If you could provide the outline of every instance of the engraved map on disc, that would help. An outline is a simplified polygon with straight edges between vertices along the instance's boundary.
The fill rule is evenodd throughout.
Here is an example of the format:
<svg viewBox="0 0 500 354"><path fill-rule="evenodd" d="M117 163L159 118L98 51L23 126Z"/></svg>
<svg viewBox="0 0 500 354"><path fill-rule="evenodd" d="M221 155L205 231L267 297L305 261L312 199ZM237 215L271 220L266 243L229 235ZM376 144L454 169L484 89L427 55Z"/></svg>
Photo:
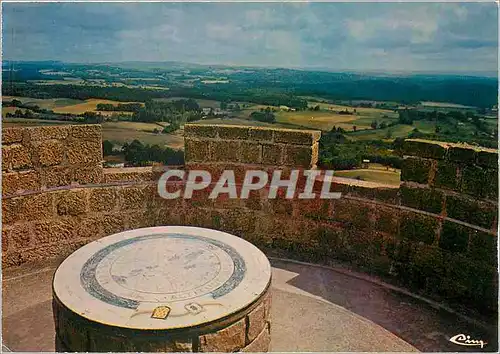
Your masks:
<svg viewBox="0 0 500 354"><path fill-rule="evenodd" d="M257 247L238 237L219 231L194 227L164 226L126 231L103 238L83 246L72 254L59 266L54 277L54 295L65 307L92 321L128 328L169 329L196 326L222 318L245 308L260 297L270 285L271 267L266 257Z"/></svg>
<svg viewBox="0 0 500 354"><path fill-rule="evenodd" d="M81 273L81 281L84 288L92 295L113 305L131 308L136 308L141 302L161 302L170 303L206 295L216 298L232 290L244 276L245 264L240 255L229 246L219 241L198 236L178 234L160 234L143 236L118 242L108 246L97 253L86 262Z"/></svg>

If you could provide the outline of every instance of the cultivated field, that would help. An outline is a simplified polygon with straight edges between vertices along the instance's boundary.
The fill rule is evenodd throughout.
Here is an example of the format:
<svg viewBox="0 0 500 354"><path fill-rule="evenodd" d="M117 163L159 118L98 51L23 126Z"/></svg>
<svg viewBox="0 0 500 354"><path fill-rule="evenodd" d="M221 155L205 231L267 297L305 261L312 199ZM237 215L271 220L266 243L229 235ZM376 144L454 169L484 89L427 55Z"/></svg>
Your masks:
<svg viewBox="0 0 500 354"><path fill-rule="evenodd" d="M195 100L201 108L220 108L220 102L213 100L199 99L195 99ZM189 98L184 97L171 97L169 98L159 98L154 100L158 101L169 102L171 101L185 99L185 100Z"/></svg>
<svg viewBox="0 0 500 354"><path fill-rule="evenodd" d="M14 99L18 100L25 104L37 105L41 108L52 110L56 113L80 114L91 111L98 112L96 109L98 104L111 104L116 105L120 103L136 103L134 102L124 102L102 99L95 99L81 100L62 98L44 99L40 99L25 97L7 96L3 96L1 100L10 101ZM132 112L115 112L101 111L102 114L108 116L119 113L122 114L132 114Z"/></svg>
<svg viewBox="0 0 500 354"><path fill-rule="evenodd" d="M368 169L344 170L334 172L334 176L348 178L356 179L360 179L366 181L384 183L384 184L399 185L400 183L400 170L390 169L391 170L375 169L370 168Z"/></svg>

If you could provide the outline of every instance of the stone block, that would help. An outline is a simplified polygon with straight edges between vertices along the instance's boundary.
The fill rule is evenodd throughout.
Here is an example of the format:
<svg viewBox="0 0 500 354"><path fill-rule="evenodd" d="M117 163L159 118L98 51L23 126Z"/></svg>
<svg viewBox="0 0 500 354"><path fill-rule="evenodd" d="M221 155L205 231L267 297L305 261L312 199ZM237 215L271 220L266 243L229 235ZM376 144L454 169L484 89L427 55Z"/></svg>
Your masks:
<svg viewBox="0 0 500 354"><path fill-rule="evenodd" d="M230 141L219 140L215 141L210 141L210 149L212 160L218 162L239 162L240 151L239 147L241 142L234 141Z"/></svg>
<svg viewBox="0 0 500 354"><path fill-rule="evenodd" d="M470 164L474 163L476 157L476 153L474 149L465 147L451 146L448 151L448 156L447 156L450 161L453 161L458 162L464 164Z"/></svg>
<svg viewBox="0 0 500 354"><path fill-rule="evenodd" d="M42 221L33 224L33 241L35 245L45 244L49 243L67 241L67 240L76 239L76 231L78 224L77 219L73 218L67 218L60 220Z"/></svg>
<svg viewBox="0 0 500 354"><path fill-rule="evenodd" d="M282 164L283 149L283 145L271 144L264 144L262 147L262 163L264 164L278 166Z"/></svg>
<svg viewBox="0 0 500 354"><path fill-rule="evenodd" d="M437 214L441 213L444 197L443 193L437 190L431 188L427 188L413 187L406 184L402 184L400 188L401 202L402 205L421 210Z"/></svg>
<svg viewBox="0 0 500 354"><path fill-rule="evenodd" d="M146 207L148 196L144 187L126 187L124 188L118 189L118 193L121 199L121 209L126 210L143 209Z"/></svg>
<svg viewBox="0 0 500 354"><path fill-rule="evenodd" d="M158 180L161 175L163 174L164 170L160 169L154 173L152 167L131 167L129 168L106 168L103 170L104 174L104 183L116 182L139 181L151 181Z"/></svg>
<svg viewBox="0 0 500 354"><path fill-rule="evenodd" d="M266 328L267 324L267 320L266 316L264 303L261 303L253 310L247 315L247 330L246 328L247 336L247 343L252 342L262 331L262 330Z"/></svg>
<svg viewBox="0 0 500 354"><path fill-rule="evenodd" d="M439 246L443 249L453 252L464 252L467 250L469 239L469 228L459 224L448 221L444 221L439 242Z"/></svg>
<svg viewBox="0 0 500 354"><path fill-rule="evenodd" d="M240 350L245 346L245 319L242 319L228 327L213 333L202 335L199 338L199 351L204 352L232 352Z"/></svg>
<svg viewBox="0 0 500 354"><path fill-rule="evenodd" d="M50 188L64 186L70 186L72 179L72 169L68 167L64 166L55 166L51 167L47 167L40 170L41 183L43 187Z"/></svg>
<svg viewBox="0 0 500 354"><path fill-rule="evenodd" d="M2 146L2 170L15 170L24 169L32 167L31 154L29 150L24 146L20 144L14 144L6 146Z"/></svg>
<svg viewBox="0 0 500 354"><path fill-rule="evenodd" d="M67 138L70 130L71 126L67 125L63 125L59 126L42 126L25 128L30 141L32 142L39 141L55 139L59 140L63 140Z"/></svg>
<svg viewBox="0 0 500 354"><path fill-rule="evenodd" d="M274 142L279 143L299 145L305 145L310 146L319 141L321 135L320 131L297 130L285 129L274 129Z"/></svg>
<svg viewBox="0 0 500 354"><path fill-rule="evenodd" d="M102 146L101 142L92 141L76 140L72 140L67 143L67 159L70 164L81 164L98 163L102 162L103 158L102 153Z"/></svg>
<svg viewBox="0 0 500 354"><path fill-rule="evenodd" d="M83 140L96 142L101 144L102 134L102 128L100 124L93 124L89 125L71 125L71 136L76 140Z"/></svg>
<svg viewBox="0 0 500 354"><path fill-rule="evenodd" d="M431 244L435 241L438 225L438 220L433 217L421 214L409 212L408 213L404 212L402 215L400 223L400 237L419 242L423 242L427 244Z"/></svg>
<svg viewBox="0 0 500 354"><path fill-rule="evenodd" d="M431 161L419 158L412 157L408 157L403 160L403 165L401 171L401 181L412 181L423 184L428 184L429 176L431 168Z"/></svg>
<svg viewBox="0 0 500 354"><path fill-rule="evenodd" d="M185 158L186 162L198 161L200 162L209 161L211 160L210 153L210 142L206 140L197 140L193 139L185 138Z"/></svg>
<svg viewBox="0 0 500 354"><path fill-rule="evenodd" d="M472 258L481 261L485 262L491 265L496 267L498 261L497 258L497 249L498 237L492 234L470 229L469 232L470 237L469 246L469 251L468 255Z"/></svg>
<svg viewBox="0 0 500 354"><path fill-rule="evenodd" d="M270 331L270 327L269 322L266 326L260 333L256 338L256 339L249 344L244 348L243 347L242 352L268 352L269 350L270 345L271 341Z"/></svg>
<svg viewBox="0 0 500 354"><path fill-rule="evenodd" d="M218 125L217 128L219 136L219 139L238 140L247 140L249 137L249 133L250 127L242 126L241 126L240 126Z"/></svg>
<svg viewBox="0 0 500 354"><path fill-rule="evenodd" d="M61 141L55 140L46 140L34 145L34 150L36 155L36 159L38 164L43 167L57 165L63 163L64 153L64 147Z"/></svg>
<svg viewBox="0 0 500 354"><path fill-rule="evenodd" d="M6 145L9 144L22 142L23 138L23 128L13 127L5 127L7 128L2 128L2 145Z"/></svg>
<svg viewBox="0 0 500 354"><path fill-rule="evenodd" d="M214 125L189 124L188 124L184 124L184 136L186 137L209 138L216 138L217 136L217 127Z"/></svg>
<svg viewBox="0 0 500 354"><path fill-rule="evenodd" d="M481 194L484 198L496 201L498 200L498 178L499 180L498 170L490 169L484 170L484 182L482 185L482 190Z"/></svg>
<svg viewBox="0 0 500 354"><path fill-rule="evenodd" d="M7 248L3 248L4 244L3 238L5 238L5 244L9 245L11 251L16 250L23 250L29 248L33 246L32 241L32 227L31 223L21 223L23 224L18 224L12 227L2 227L2 252L7 252Z"/></svg>
<svg viewBox="0 0 500 354"><path fill-rule="evenodd" d="M262 163L262 147L260 144L251 142L241 142L240 149L240 162L244 163L253 164L258 164Z"/></svg>
<svg viewBox="0 0 500 354"><path fill-rule="evenodd" d="M438 159L444 159L446 152L445 146L441 143L431 141L427 141L414 139L405 139L403 146L403 151L405 155L417 156L425 158Z"/></svg>
<svg viewBox="0 0 500 354"><path fill-rule="evenodd" d="M118 204L118 200L117 187L108 187L106 188L101 188L91 189L89 192L89 207L90 211L94 212L105 211L110 211L114 209Z"/></svg>
<svg viewBox="0 0 500 354"><path fill-rule="evenodd" d="M5 225L13 223L17 220L18 213L22 202L22 197L18 197L20 198L2 198L2 224Z"/></svg>
<svg viewBox="0 0 500 354"><path fill-rule="evenodd" d="M334 220L343 222L348 225L352 225L359 229L369 228L373 227L374 215L373 210L371 204L355 200L339 199L341 200L336 200L333 206L333 210Z"/></svg>
<svg viewBox="0 0 500 354"><path fill-rule="evenodd" d="M461 189L462 193L464 193L479 197L481 196L485 180L485 174L483 169L477 166L473 165L467 165L462 170L462 174Z"/></svg>
<svg viewBox="0 0 500 354"><path fill-rule="evenodd" d="M17 216L16 220L25 221L29 220L31 221L36 220L47 219L51 218L55 215L53 201L53 195L50 193L42 193L40 194L36 194L19 197L18 201L20 202Z"/></svg>
<svg viewBox="0 0 500 354"><path fill-rule="evenodd" d="M9 173L4 173L2 176L2 191L3 195L15 194L16 193L30 191L36 191L40 190L40 177L39 173L33 170L25 171Z"/></svg>
<svg viewBox="0 0 500 354"><path fill-rule="evenodd" d="M273 130L271 129L259 127L250 127L249 132L249 139L254 141L265 142L272 142L273 138Z"/></svg>
<svg viewBox="0 0 500 354"><path fill-rule="evenodd" d="M284 158L283 163L288 166L310 168L316 165L317 160L318 156L318 147L316 143L315 145L311 146L291 146L289 145L284 147Z"/></svg>
<svg viewBox="0 0 500 354"><path fill-rule="evenodd" d="M478 151L476 154L476 163L480 165L488 168L492 168L498 170L498 152L494 151L486 151L482 150L484 151Z"/></svg>
<svg viewBox="0 0 500 354"><path fill-rule="evenodd" d="M87 190L66 190L59 192L53 193L56 209L58 215L67 215L76 216L85 213L87 209Z"/></svg>
<svg viewBox="0 0 500 354"><path fill-rule="evenodd" d="M495 205L490 203L482 203L466 196L458 195L450 195L446 197L446 212L448 217L470 223L488 229L492 228L497 212Z"/></svg>
<svg viewBox="0 0 500 354"><path fill-rule="evenodd" d="M73 182L75 182L81 185L90 184L99 184L103 179L103 167L100 165L96 165L94 166L74 166L72 169L72 174L71 178Z"/></svg>
<svg viewBox="0 0 500 354"><path fill-rule="evenodd" d="M457 164L445 161L439 161L437 165L437 169L434 184L436 187L449 189L454 190L459 190L460 186L460 181L458 177L459 168Z"/></svg>
<svg viewBox="0 0 500 354"><path fill-rule="evenodd" d="M381 206L377 206L375 212L375 228L380 231L387 233L391 235L397 235L398 231L400 214L399 210L396 208L390 208Z"/></svg>

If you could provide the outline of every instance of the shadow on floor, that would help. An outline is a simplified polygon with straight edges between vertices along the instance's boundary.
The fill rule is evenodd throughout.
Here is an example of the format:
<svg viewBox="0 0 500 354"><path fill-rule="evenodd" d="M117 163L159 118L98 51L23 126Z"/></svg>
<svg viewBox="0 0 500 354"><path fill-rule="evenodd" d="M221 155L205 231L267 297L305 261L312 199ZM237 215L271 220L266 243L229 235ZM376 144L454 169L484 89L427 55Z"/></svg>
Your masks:
<svg viewBox="0 0 500 354"><path fill-rule="evenodd" d="M498 346L498 331L496 325L489 325L481 326L462 319L459 315L434 308L427 303L368 281L337 272L331 269L293 263L274 259L270 261L274 267L298 274L287 282L290 285L342 307L381 326L412 345L421 351L432 352L497 352ZM488 343L484 348L460 346L449 341L450 338L460 333L470 335L472 339L480 339Z"/></svg>

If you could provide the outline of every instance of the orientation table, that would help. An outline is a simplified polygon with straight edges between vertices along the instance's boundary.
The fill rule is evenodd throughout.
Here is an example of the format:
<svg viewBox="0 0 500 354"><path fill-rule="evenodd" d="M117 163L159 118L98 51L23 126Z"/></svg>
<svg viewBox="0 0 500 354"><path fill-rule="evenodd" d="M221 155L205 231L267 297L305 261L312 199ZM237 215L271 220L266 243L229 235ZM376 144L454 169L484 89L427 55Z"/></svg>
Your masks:
<svg viewBox="0 0 500 354"><path fill-rule="evenodd" d="M53 283L53 308L56 331L56 351L127 352L171 352L190 351L201 352L268 351L270 342L270 294L271 268L268 259L258 248L243 239L223 232L195 227L163 226L127 231L99 239L80 248L63 261L55 273Z"/></svg>

